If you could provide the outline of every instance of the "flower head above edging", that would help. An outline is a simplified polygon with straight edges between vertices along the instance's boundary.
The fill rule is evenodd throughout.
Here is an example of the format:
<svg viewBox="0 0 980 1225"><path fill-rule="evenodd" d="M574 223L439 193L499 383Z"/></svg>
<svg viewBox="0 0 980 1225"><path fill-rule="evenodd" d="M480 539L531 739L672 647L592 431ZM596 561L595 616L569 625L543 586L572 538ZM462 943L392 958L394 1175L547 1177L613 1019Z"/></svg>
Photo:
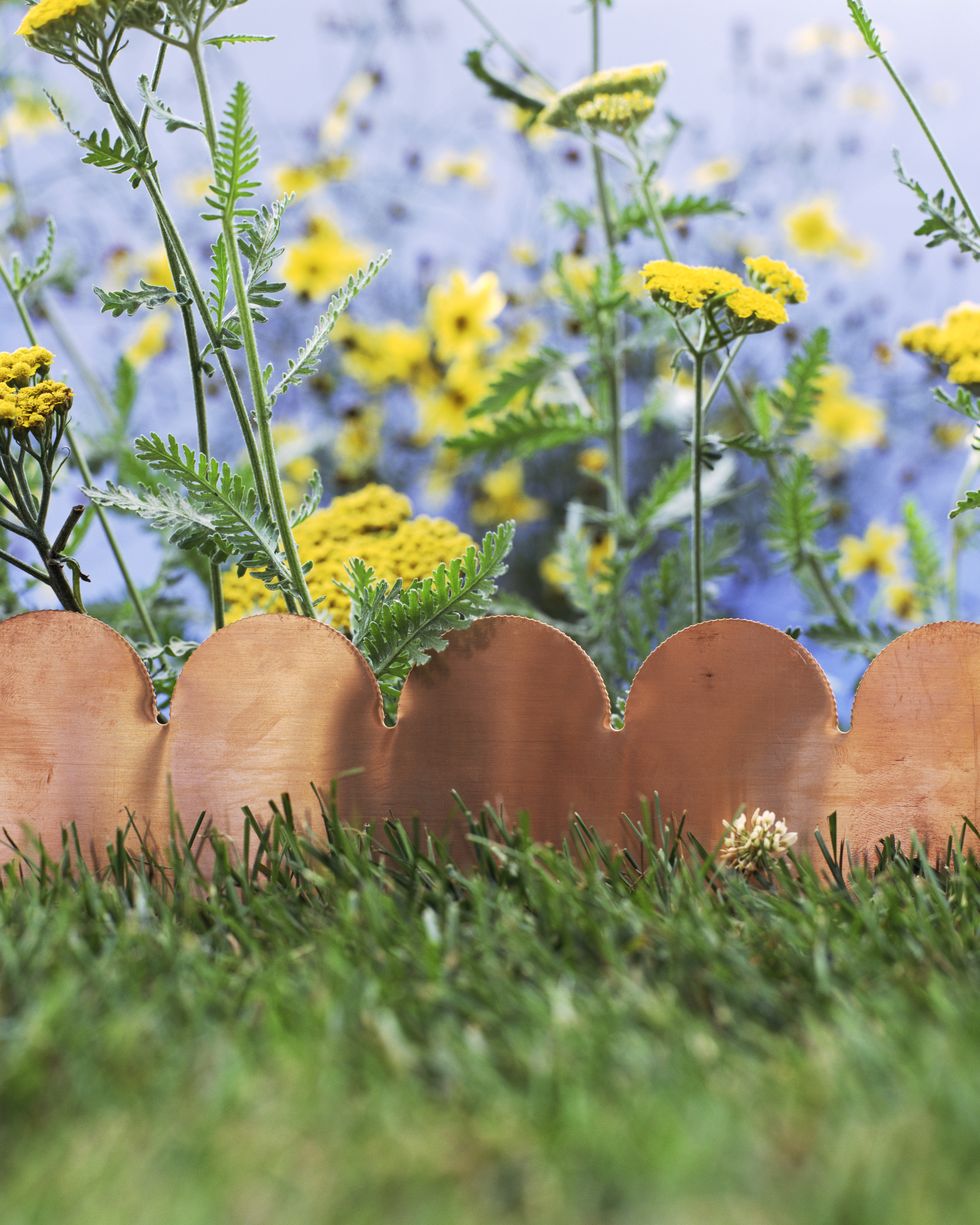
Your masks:
<svg viewBox="0 0 980 1225"><path fill-rule="evenodd" d="M326 789L338 779L341 814L353 824L395 816L449 836L462 828L452 791L471 807L498 804L512 817L527 809L537 838L559 840L574 812L611 841L630 842L623 813L640 820L643 798L659 793L665 817L688 812L687 828L706 846L716 845L740 805L774 811L805 852L813 849L812 833L836 810L839 829L858 859L889 833L939 846L964 818L980 816L975 732L980 694L980 626L960 622L928 626L897 639L870 667L857 694L852 732L840 733L833 696L821 669L801 645L778 630L748 621L714 621L688 628L661 645L640 669L628 699L624 731L611 730L609 698L590 659L560 631L520 617L491 617L452 637L447 650L408 679L396 728L384 727L377 685L363 658L340 633L307 619L271 615L247 619L212 636L189 661L175 691L172 724L158 725L149 679L133 650L109 628L86 617L61 612L24 614L0 626L0 825L14 834L25 825L55 848L64 823L77 822L83 847L97 856L130 812L162 842L169 833L170 798L188 822L206 810L217 827L236 837L244 804L258 815L287 791L299 820L316 820L319 811L310 784Z"/></svg>

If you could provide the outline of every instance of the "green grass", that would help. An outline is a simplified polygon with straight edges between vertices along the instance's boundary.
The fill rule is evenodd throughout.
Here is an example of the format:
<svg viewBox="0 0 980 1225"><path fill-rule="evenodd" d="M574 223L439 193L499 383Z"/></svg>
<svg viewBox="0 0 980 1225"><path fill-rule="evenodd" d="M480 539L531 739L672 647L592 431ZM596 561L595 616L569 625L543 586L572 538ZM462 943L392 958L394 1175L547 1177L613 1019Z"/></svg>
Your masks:
<svg viewBox="0 0 980 1225"><path fill-rule="evenodd" d="M580 836L573 856L533 847L519 834L492 851L480 838L500 839L488 818L475 826L478 865L464 873L435 852L417 854L400 828L387 831L381 857L327 814L332 851L314 851L278 818L259 847L253 825L247 872L217 848L213 884L205 883L185 842L135 859L116 850L100 879L78 868L74 854L13 869L0 895L0 1221L141 1225L308 1225L313 1222L457 1225L751 1222L974 1222L980 1218L977 1118L980 1101L980 869L956 853L936 872L888 847L875 874L859 873L846 889L821 882L811 867L787 866L762 888L716 876L709 865L649 846L646 873Z"/></svg>

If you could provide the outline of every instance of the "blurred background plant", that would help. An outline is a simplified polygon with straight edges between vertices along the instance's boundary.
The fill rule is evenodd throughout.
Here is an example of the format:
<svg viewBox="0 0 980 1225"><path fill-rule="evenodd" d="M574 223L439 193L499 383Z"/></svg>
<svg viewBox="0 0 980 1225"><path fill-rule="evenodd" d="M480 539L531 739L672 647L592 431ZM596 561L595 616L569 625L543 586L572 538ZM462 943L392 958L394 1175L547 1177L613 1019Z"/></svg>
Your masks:
<svg viewBox="0 0 980 1225"><path fill-rule="evenodd" d="M964 562L974 538L969 515L943 527L951 491L971 473L970 428L929 408L922 372L894 344L914 298L938 318L964 295L968 253L925 267L889 192L887 157L892 127L908 142L912 126L860 55L865 47L843 4L821 0L805 26L747 8L706 29L694 9L652 15L634 0L589 4L584 11L550 0L533 14L507 2L295 3L287 27L267 0L248 0L225 31L278 36L270 47L228 43L208 50L224 97L240 75L254 80L256 125L266 137L271 190L296 197L283 218L282 254L265 271L285 303L262 327L265 360L283 369L310 322L380 248L394 247L395 263L335 326L323 367L281 402L272 429L285 501L294 516L317 469L328 492L296 532L319 614L349 628L351 590L344 565L360 554L383 584L416 581L502 519L519 523L510 575L495 607L544 617L572 633L594 655L617 698L650 648L698 614L690 523L698 490L704 615L748 614L803 634L844 694L868 657L899 630L941 615L970 615L980 590ZM196 412L183 354L183 292L136 196L80 167L40 92L51 87L73 127L83 132L104 121L67 73L6 39L3 54L3 248L28 262L43 249L47 212L63 233L46 276L24 294L42 340L64 360L77 394L74 427L98 485L138 486L153 455L129 447L138 430L193 436ZM109 521L157 632L149 634L87 510L72 543L92 581L87 607L139 641L168 674L208 627L209 560L177 550L114 514ZM722 267L752 281L744 257L784 257L807 278L809 300L723 372L732 345L707 354L698 414L697 363L669 315L648 294L640 269L661 258ZM154 91L141 97L129 70L133 112L145 111L169 205L199 267L211 262L214 234L193 219L214 177L198 133L162 134L159 102L197 123L195 75L173 57ZM281 605L260 579L223 567L220 602L230 618ZM232 410L205 379L211 450L248 478ZM3 587L6 610L46 603L41 581L18 572ZM568 89L584 73L665 61L666 72ZM938 108L949 104L955 84L910 70ZM889 11L909 48L922 23ZM121 318L95 319L93 282ZM56 514L78 500L66 472ZM0 11L13 30L25 8L8 2ZM231 352L234 375L247 385L247 365Z"/></svg>

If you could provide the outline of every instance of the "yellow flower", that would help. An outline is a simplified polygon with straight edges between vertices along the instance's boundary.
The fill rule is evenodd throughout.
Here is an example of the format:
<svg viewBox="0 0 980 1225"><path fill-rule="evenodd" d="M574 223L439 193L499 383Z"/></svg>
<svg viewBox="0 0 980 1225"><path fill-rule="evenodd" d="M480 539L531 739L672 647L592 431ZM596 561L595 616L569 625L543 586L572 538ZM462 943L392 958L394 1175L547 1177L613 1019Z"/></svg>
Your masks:
<svg viewBox="0 0 980 1225"><path fill-rule="evenodd" d="M472 429L472 421L467 417L468 412L482 401L489 391L492 380L492 371L471 361L459 360L449 365L441 382L434 390L420 394L417 398L420 417L420 440L427 443L437 437L453 437Z"/></svg>
<svg viewBox="0 0 980 1225"><path fill-rule="evenodd" d="M308 237L287 245L285 262L282 275L289 287L296 293L316 301L322 301L342 285L366 263L368 255L365 249L346 240L333 222L322 216L311 219Z"/></svg>
<svg viewBox="0 0 980 1225"><path fill-rule="evenodd" d="M598 476L603 474L609 466L609 456L607 451L600 447L588 447L579 452L577 459L577 467L581 473L591 476Z"/></svg>
<svg viewBox="0 0 980 1225"><path fill-rule="evenodd" d="M729 157L722 157L704 162L693 171L691 178L693 185L701 189L709 188L730 182L737 178L741 171L741 165L736 159Z"/></svg>
<svg viewBox="0 0 980 1225"><path fill-rule="evenodd" d="M594 73L559 92L545 107L538 117L538 122L556 127L575 128L583 121L578 110L601 96L607 99L614 95L627 95L634 98L638 93L654 102L666 78L666 66L662 61L619 69L606 70Z"/></svg>
<svg viewBox="0 0 980 1225"><path fill-rule="evenodd" d="M893 577L900 572L898 555L905 541L905 531L900 527L890 527L875 519L868 527L864 537L849 535L841 538L839 572L843 579L856 579L865 574L874 574L881 578Z"/></svg>
<svg viewBox="0 0 980 1225"><path fill-rule="evenodd" d="M355 322L344 315L338 322L333 335L334 344L339 352L343 371L370 390L379 390L392 383L422 386L431 386L430 341L424 333L395 322L376 327Z"/></svg>
<svg viewBox="0 0 980 1225"><path fill-rule="evenodd" d="M435 159L429 171L429 177L433 183L442 184L453 182L459 182L480 188L487 188L490 184L487 155L481 152L474 152L467 154L446 152Z"/></svg>
<svg viewBox="0 0 980 1225"><path fill-rule="evenodd" d="M814 409L812 427L804 441L804 448L818 463L834 462L842 453L879 445L885 438L885 413L879 406L850 392L851 373L842 367L830 367L820 381L818 399Z"/></svg>
<svg viewBox="0 0 980 1225"><path fill-rule="evenodd" d="M341 629L349 626L350 598L335 585L346 580L346 565L353 557L360 557L390 584L400 578L407 584L430 573L441 563L462 555L474 542L449 521L422 516L411 520L411 502L388 486L370 484L354 493L335 498L328 507L320 509L296 528L296 537L302 558L313 565L308 580L321 617ZM268 591L257 577L231 572L222 578L228 619L232 621L257 612L283 610L281 598Z"/></svg>
<svg viewBox="0 0 980 1225"><path fill-rule="evenodd" d="M484 475L480 483L481 493L472 505L471 512L474 522L481 524L497 523L507 519L524 522L540 519L546 515L547 509L545 502L527 495L524 486L524 470L520 460L512 460L495 470Z"/></svg>
<svg viewBox="0 0 980 1225"><path fill-rule="evenodd" d="M723 306L734 319L748 325L750 330L765 330L788 322L788 317L784 304L776 297L747 285L734 273L715 267L691 266L669 260L656 260L645 265L643 271L646 281L646 287L656 301L667 308L679 307L685 312L700 310L717 304ZM738 330L738 322L732 324Z"/></svg>
<svg viewBox="0 0 980 1225"><path fill-rule="evenodd" d="M793 32L790 41L790 49L797 55L808 55L827 50L836 55L850 57L863 53L865 48L863 38L857 30L843 26L826 23L813 23L799 28Z"/></svg>
<svg viewBox="0 0 980 1225"><path fill-rule="evenodd" d="M799 253L819 258L841 257L855 263L865 262L868 254L867 248L850 238L837 219L834 202L828 198L822 197L800 204L785 215L784 225L789 241Z"/></svg>
<svg viewBox="0 0 980 1225"><path fill-rule="evenodd" d="M640 90L630 90L622 93L598 93L577 106L575 113L578 120L587 126L620 135L625 135L641 125L652 113L655 107L655 99Z"/></svg>
<svg viewBox="0 0 980 1225"><path fill-rule="evenodd" d="M335 157L324 158L310 165L286 165L276 168L273 172L273 177L279 191L284 194L293 194L298 200L308 196L325 183L341 181L349 176L352 160L349 156L339 155Z"/></svg>
<svg viewBox="0 0 980 1225"><path fill-rule="evenodd" d="M12 352L0 352L0 383L24 388L38 375L46 375L54 360L52 352L43 347L37 345L18 349Z"/></svg>
<svg viewBox="0 0 980 1225"><path fill-rule="evenodd" d="M357 73L349 80L321 126L321 139L327 146L336 146L342 143L350 131L354 111L369 97L379 83L377 76L370 72L362 71Z"/></svg>
<svg viewBox="0 0 980 1225"><path fill-rule="evenodd" d="M45 97L22 94L15 99L13 104L5 113L0 121L0 148L9 140L18 137L33 137L40 133L57 127L58 123Z"/></svg>
<svg viewBox="0 0 980 1225"><path fill-rule="evenodd" d="M591 295L598 273L598 267L595 261L587 257L572 253L560 256L557 269L548 273L542 284L543 290L548 297L561 300L569 290L576 297L587 298Z"/></svg>
<svg viewBox="0 0 980 1225"><path fill-rule="evenodd" d="M165 351L169 334L172 326L172 317L160 312L155 312L141 327L136 338L126 351L125 355L128 361L137 369L142 369L152 360Z"/></svg>
<svg viewBox="0 0 980 1225"><path fill-rule="evenodd" d="M66 18L75 17L83 10L94 4L98 7L102 7L102 0L40 0L37 4L31 7L25 14L16 32L20 36L28 39L39 32Z"/></svg>
<svg viewBox="0 0 980 1225"><path fill-rule="evenodd" d="M905 580L898 579L884 586L883 594L886 606L892 615L903 621L920 621L925 615L926 611L917 588L915 584Z"/></svg>
<svg viewBox="0 0 980 1225"><path fill-rule="evenodd" d="M493 322L503 311L506 301L496 274L487 271L472 281L461 270L452 271L445 283L434 286L430 291L427 304L428 320L435 342L437 355L444 361L473 358L500 338L499 330Z"/></svg>
<svg viewBox="0 0 980 1225"><path fill-rule="evenodd" d="M954 384L972 387L980 386L980 306L969 301L947 311L940 323L928 322L919 324L901 333L899 343L908 351L921 354L948 366L947 377Z"/></svg>
<svg viewBox="0 0 980 1225"><path fill-rule="evenodd" d="M782 302L803 303L807 301L808 294L806 282L798 273L782 261L763 256L746 258L743 263L759 287L771 292Z"/></svg>
<svg viewBox="0 0 980 1225"><path fill-rule="evenodd" d="M608 562L615 554L616 542L612 533L605 533L590 543L586 560L586 572L589 578L593 580L597 592L608 591L610 586L609 576L606 572ZM558 591L567 591L572 584L573 574L566 558L559 553L552 553L543 558L539 566L539 573L546 584Z"/></svg>
<svg viewBox="0 0 980 1225"><path fill-rule="evenodd" d="M381 450L383 417L381 410L376 405L367 408L350 410L346 415L333 443L332 451L337 475L346 482L360 479L376 465Z"/></svg>
<svg viewBox="0 0 980 1225"><path fill-rule="evenodd" d="M72 406L73 392L65 384L45 378L53 360L51 352L39 346L31 346L10 352L0 353L0 425L16 432L35 431L44 432L44 427L51 417L57 414L66 415Z"/></svg>
<svg viewBox="0 0 980 1225"><path fill-rule="evenodd" d="M511 244L508 254L513 261L523 267L534 267L540 263L540 255L536 247L530 241L517 241Z"/></svg>

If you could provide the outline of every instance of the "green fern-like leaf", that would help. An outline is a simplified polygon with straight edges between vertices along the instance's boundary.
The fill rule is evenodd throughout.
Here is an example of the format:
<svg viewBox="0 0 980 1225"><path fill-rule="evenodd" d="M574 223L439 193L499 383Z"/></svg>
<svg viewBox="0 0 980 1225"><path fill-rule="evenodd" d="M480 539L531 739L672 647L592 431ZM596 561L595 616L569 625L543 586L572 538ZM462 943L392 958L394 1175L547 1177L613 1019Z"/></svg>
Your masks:
<svg viewBox="0 0 980 1225"><path fill-rule="evenodd" d="M896 174L900 183L911 191L916 196L919 212L926 218L915 232L916 236L924 238L928 249L952 242L964 253L976 260L980 259L980 237L960 203L951 192L948 196L942 189L931 197L921 183L907 175L896 151L895 156Z"/></svg>
<svg viewBox="0 0 980 1225"><path fill-rule="evenodd" d="M796 436L810 426L821 392L821 384L829 363L830 334L826 328L820 327L806 340L800 353L793 357L788 366L783 385L773 390L769 395L769 400L780 416L781 431L786 435Z"/></svg>
<svg viewBox="0 0 980 1225"><path fill-rule="evenodd" d="M290 387L299 385L318 371L324 351L329 343L331 334L338 320L354 300L374 279L390 260L391 251L383 253L351 277L343 288L331 297L326 310L319 320L311 337L299 351L297 358L289 361L287 369L269 392L269 404L274 404Z"/></svg>
<svg viewBox="0 0 980 1225"><path fill-rule="evenodd" d="M602 431L602 423L573 405L554 404L528 405L506 411L465 433L447 440L447 445L467 456L479 454L492 456L504 453L523 457L568 444L584 442Z"/></svg>
<svg viewBox="0 0 980 1225"><path fill-rule="evenodd" d="M165 534L178 548L198 552L220 564L233 559L242 570L252 572L271 589L289 589L290 582L275 523L260 507L255 490L227 465L180 444L172 435L165 440L153 434L138 438L134 445L135 457L153 471L170 479L180 487L142 485L135 491L108 484L106 489L86 489L87 496L100 505L140 516Z"/></svg>
<svg viewBox="0 0 980 1225"><path fill-rule="evenodd" d="M50 271L56 238L56 228L53 219L49 218L46 223L46 238L43 248L34 261L25 265L17 253L12 254L10 266L10 279L17 294L22 294L32 286L44 280Z"/></svg>
<svg viewBox="0 0 980 1225"><path fill-rule="evenodd" d="M260 184L258 180L251 177L259 165L258 137L250 121L250 92L244 82L239 81L234 86L221 123L214 155L215 178L205 202L214 211L203 215L205 220L221 221L232 218L247 218L255 215L255 210L243 204L253 197Z"/></svg>
<svg viewBox="0 0 980 1225"><path fill-rule="evenodd" d="M789 464L786 471L777 478L772 488L770 514L770 543L777 555L792 569L799 569L811 555L820 553L817 543L817 535L826 523L826 511L819 501L812 459L803 455L796 455Z"/></svg>
<svg viewBox="0 0 980 1225"><path fill-rule="evenodd" d="M885 53L878 34L866 9L860 0L848 0L848 6L851 16L865 43L872 55L881 58Z"/></svg>
<svg viewBox="0 0 980 1225"><path fill-rule="evenodd" d="M535 354L518 362L499 373L494 379L486 396L468 411L468 417L479 418L495 415L505 409L517 399L528 401L537 392L544 382L558 372L567 363L564 355L556 349L545 347Z"/></svg>
<svg viewBox="0 0 980 1225"><path fill-rule="evenodd" d="M371 665L385 699L386 710L392 714L403 684L412 668L425 664L431 653L444 650L446 633L464 628L489 611L498 578L506 571L506 560L514 541L515 523L508 521L485 535L479 547L471 546L464 556L438 566L432 575L404 587L399 580L392 586L375 578L372 570L358 559L348 566L349 584L344 587L352 599L352 637Z"/></svg>
<svg viewBox="0 0 980 1225"><path fill-rule="evenodd" d="M138 80L137 91L145 106L147 111L165 125L166 130L171 133L181 130L192 130L204 135L204 128L197 122L182 118L174 113L172 109L155 91L149 77L145 74L140 76Z"/></svg>
<svg viewBox="0 0 980 1225"><path fill-rule="evenodd" d="M903 517L906 533L910 560L917 593L927 614L932 610L944 587L944 568L941 553L933 531L914 500L908 499L903 506Z"/></svg>
<svg viewBox="0 0 980 1225"><path fill-rule="evenodd" d="M142 308L152 310L170 303L185 304L190 300L186 293L176 292L164 286L152 285L141 279L138 290L125 290L107 291L94 286L94 292L102 304L102 313L110 313L117 318L123 315L131 316Z"/></svg>

